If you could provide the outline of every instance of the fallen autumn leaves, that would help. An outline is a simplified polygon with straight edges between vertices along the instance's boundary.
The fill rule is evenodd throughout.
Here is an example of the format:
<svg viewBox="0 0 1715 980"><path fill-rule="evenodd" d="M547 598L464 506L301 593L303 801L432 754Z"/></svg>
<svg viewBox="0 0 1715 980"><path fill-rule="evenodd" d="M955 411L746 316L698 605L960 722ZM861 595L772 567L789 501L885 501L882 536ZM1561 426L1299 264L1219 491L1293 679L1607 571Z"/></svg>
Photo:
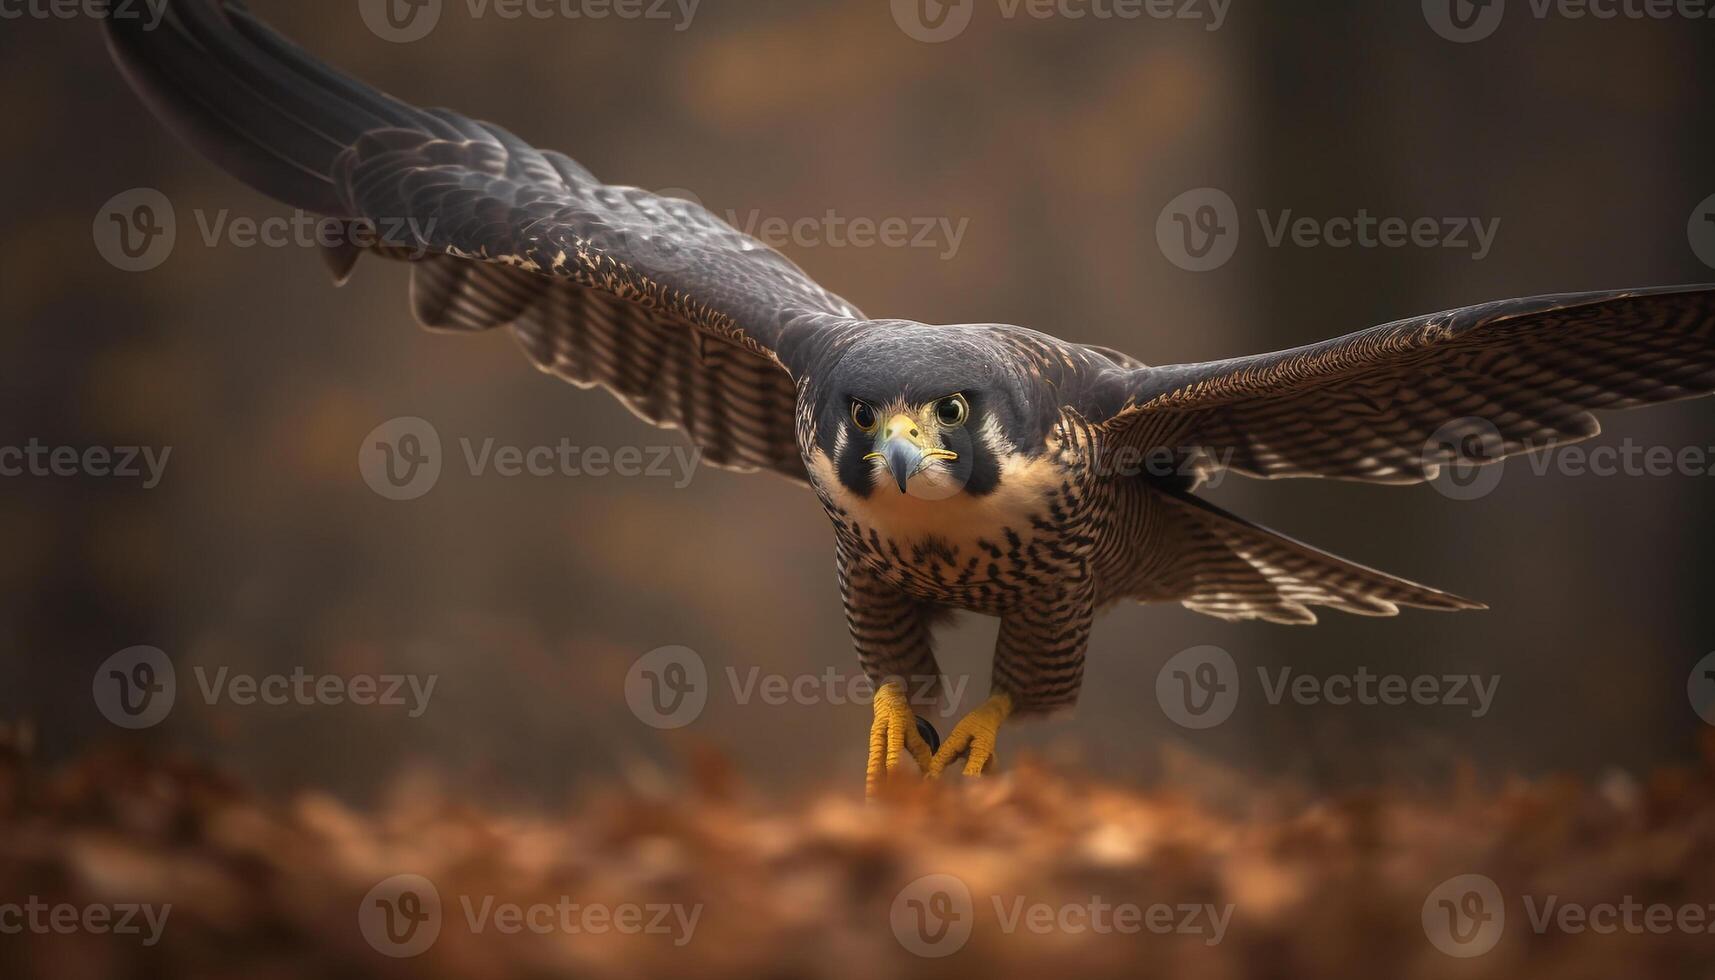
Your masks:
<svg viewBox="0 0 1715 980"><path fill-rule="evenodd" d="M514 813L409 779L371 813L311 792L283 802L258 797L190 762L115 751L96 753L55 773L37 774L11 744L0 756L0 974L8 977L734 976L858 977L880 975L1271 977L1711 977L1715 937L1678 921L1658 932L1644 912L1606 932L1591 927L1606 906L1705 908L1715 901L1715 780L1710 769L1661 772L1639 783L1618 776L1595 788L1569 780L1515 781L1484 791L1471 778L1436 798L1386 789L1321 800L1287 788L1221 782L1215 771L1183 764L1165 787L1143 792L1025 766L976 784L907 789L874 806L846 791L769 804L733 790L714 763L694 767L693 787L667 797L617 790L590 795L565 812ZM1498 888L1505 919L1491 951L1461 960L1431 940L1436 886L1459 875L1483 875ZM116 929L124 906L169 909L155 936ZM1542 913L1548 899L1592 914L1588 923ZM386 883L402 874L417 883L409 906ZM924 879L951 883L958 896L924 893Z"/></svg>

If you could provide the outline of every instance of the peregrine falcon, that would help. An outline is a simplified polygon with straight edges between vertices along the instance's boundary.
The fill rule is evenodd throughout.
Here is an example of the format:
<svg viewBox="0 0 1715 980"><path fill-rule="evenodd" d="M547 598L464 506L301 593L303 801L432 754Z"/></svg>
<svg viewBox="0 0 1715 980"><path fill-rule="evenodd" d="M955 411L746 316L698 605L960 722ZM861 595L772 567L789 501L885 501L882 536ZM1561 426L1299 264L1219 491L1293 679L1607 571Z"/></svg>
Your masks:
<svg viewBox="0 0 1715 980"><path fill-rule="evenodd" d="M107 20L109 48L131 85L172 130L250 186L295 207L381 230L378 241L330 246L324 253L341 281L364 251L412 262L411 305L424 326L456 332L508 328L537 367L582 387L602 386L649 424L682 430L714 465L780 474L815 491L834 528L837 577L856 654L876 686L868 761L869 788L911 760L930 777L952 765L976 776L991 762L1003 720L1070 706L1079 693L1090 626L1098 611L1119 601L1170 602L1222 619L1312 624L1316 605L1362 615L1484 608L1477 603L1341 559L1220 510L1194 493L1218 469L1257 478L1318 477L1400 485L1433 479L1467 440L1485 437L1484 462L1589 438L1600 430L1591 413L1703 396L1715 389L1715 287L1697 285L1513 299L1395 322L1293 350L1205 363L1151 367L1125 354L1003 324L936 325L868 317L777 253L695 204L601 181L574 160L447 109L418 109L331 70L228 0L174 0L155 30L131 18ZM937 695L933 627L953 609L999 617L990 696L941 740L913 708Z"/></svg>

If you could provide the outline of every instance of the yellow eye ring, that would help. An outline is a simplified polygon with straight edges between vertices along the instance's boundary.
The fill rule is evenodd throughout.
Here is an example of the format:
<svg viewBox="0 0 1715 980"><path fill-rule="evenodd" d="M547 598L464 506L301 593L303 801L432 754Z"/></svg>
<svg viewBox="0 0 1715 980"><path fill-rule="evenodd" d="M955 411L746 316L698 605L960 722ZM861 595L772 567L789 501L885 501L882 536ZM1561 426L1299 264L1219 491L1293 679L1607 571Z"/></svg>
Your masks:
<svg viewBox="0 0 1715 980"><path fill-rule="evenodd" d="M868 433L874 431L879 423L879 419L872 407L862 401L854 399L851 406L851 416L853 421L863 432Z"/></svg>
<svg viewBox="0 0 1715 980"><path fill-rule="evenodd" d="M969 404L962 394L954 394L937 402L934 409L936 421L945 427L954 428L962 425L967 421L969 414Z"/></svg>

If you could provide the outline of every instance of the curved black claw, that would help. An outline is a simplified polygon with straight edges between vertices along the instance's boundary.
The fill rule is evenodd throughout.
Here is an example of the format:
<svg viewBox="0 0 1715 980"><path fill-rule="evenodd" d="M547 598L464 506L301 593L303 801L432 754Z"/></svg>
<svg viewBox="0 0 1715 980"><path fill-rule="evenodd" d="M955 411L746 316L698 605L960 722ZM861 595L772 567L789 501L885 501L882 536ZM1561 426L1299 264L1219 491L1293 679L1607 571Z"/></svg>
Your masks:
<svg viewBox="0 0 1715 980"><path fill-rule="evenodd" d="M920 715L914 715L918 732L928 745L931 753L937 752L941 742L940 736L932 724Z"/></svg>

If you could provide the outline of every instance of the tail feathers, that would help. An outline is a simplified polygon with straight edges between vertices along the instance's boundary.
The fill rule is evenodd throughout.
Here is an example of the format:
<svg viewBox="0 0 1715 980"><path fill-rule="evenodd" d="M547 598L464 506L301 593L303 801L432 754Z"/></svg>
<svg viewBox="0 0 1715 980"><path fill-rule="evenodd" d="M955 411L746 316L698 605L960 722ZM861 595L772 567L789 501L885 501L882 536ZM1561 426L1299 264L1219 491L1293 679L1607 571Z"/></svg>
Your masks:
<svg viewBox="0 0 1715 980"><path fill-rule="evenodd" d="M1142 599L1175 600L1195 611L1227 620L1259 619L1286 624L1312 624L1318 620L1311 606L1323 606L1358 615L1395 616L1401 606L1447 611L1485 609L1483 604L1350 562L1264 528L1188 494L1161 493L1169 508L1167 569L1154 578Z"/></svg>
<svg viewBox="0 0 1715 980"><path fill-rule="evenodd" d="M335 159L363 133L388 127L438 131L444 128L427 115L353 80L338 75L232 3L219 0L170 0L164 19L151 30L141 18L107 17L106 32L110 52L137 93L179 136L251 186L286 203L325 215L346 216L331 179Z"/></svg>

